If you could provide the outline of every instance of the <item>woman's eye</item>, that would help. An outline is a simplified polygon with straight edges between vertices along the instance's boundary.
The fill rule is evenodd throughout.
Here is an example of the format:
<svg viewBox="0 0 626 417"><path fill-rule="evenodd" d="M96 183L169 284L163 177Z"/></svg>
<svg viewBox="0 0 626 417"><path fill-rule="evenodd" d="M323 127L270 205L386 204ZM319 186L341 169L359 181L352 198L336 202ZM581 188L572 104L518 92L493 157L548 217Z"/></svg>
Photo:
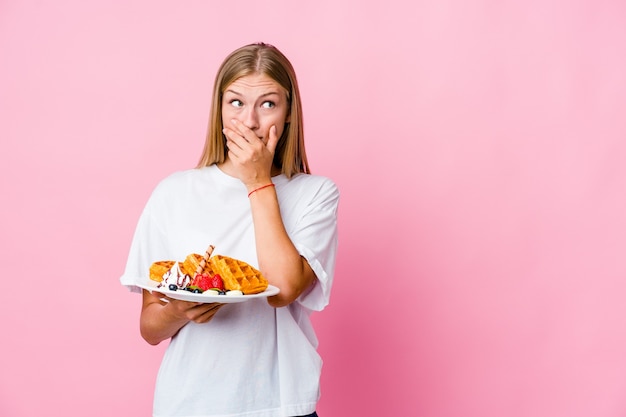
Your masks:
<svg viewBox="0 0 626 417"><path fill-rule="evenodd" d="M242 100L234 99L232 100L231 100L230 104L235 107L242 107L243 103L240 101Z"/></svg>
<svg viewBox="0 0 626 417"><path fill-rule="evenodd" d="M262 107L267 109L275 107L275 103L271 101L267 101L262 103Z"/></svg>

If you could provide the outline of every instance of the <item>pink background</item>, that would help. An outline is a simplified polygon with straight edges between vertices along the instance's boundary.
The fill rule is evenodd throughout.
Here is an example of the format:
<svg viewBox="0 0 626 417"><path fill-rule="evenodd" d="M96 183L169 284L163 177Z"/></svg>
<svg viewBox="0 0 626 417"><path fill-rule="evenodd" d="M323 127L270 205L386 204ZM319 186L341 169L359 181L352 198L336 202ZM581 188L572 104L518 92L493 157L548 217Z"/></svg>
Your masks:
<svg viewBox="0 0 626 417"><path fill-rule="evenodd" d="M138 335L139 296L128 293L118 283L138 216L155 183L172 171L195 166L203 144L213 79L218 65L230 50L259 39L276 45L290 57L298 73L303 95L309 156L314 172L332 177L341 188L339 261L331 307L314 317L325 361L320 416L521 417L626 416L626 5L623 1L484 1L440 0L367 2L351 0L236 2L192 1L1 1L0 6L0 85L2 297L1 305L0 416L148 416L151 409L153 384L164 346L150 347Z"/></svg>

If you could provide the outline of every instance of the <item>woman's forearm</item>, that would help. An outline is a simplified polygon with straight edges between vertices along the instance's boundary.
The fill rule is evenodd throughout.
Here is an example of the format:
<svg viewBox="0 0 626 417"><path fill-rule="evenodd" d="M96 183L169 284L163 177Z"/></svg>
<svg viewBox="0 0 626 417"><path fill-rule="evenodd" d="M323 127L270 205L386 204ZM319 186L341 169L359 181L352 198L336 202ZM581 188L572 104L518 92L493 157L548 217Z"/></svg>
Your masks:
<svg viewBox="0 0 626 417"><path fill-rule="evenodd" d="M154 295L144 290L144 302L142 308L140 319L140 331L143 338L151 345L155 345L176 335L180 329L190 321L187 317L179 317L173 314L168 307L168 304L161 301Z"/></svg>
<svg viewBox="0 0 626 417"><path fill-rule="evenodd" d="M274 187L269 187L258 191L250 196L250 201L255 231L255 236L259 268L271 284L281 289L280 294L269 299L270 304L276 307L284 306L292 302L307 288L311 285L315 278L314 274L308 264L300 255L286 232L282 219L276 193Z"/></svg>

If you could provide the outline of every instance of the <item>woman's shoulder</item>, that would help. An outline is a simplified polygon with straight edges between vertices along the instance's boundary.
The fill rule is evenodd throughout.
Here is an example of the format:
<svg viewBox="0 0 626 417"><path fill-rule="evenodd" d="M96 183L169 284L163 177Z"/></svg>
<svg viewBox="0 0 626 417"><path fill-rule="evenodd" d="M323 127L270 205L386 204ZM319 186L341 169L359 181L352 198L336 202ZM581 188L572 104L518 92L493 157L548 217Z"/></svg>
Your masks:
<svg viewBox="0 0 626 417"><path fill-rule="evenodd" d="M191 169L181 170L173 172L159 180L153 190L150 199L159 201L166 200L170 200L174 195L181 199L187 192L187 191L192 189L203 180L207 174L204 167L200 169L194 168Z"/></svg>
<svg viewBox="0 0 626 417"><path fill-rule="evenodd" d="M290 178L289 182L299 183L303 183L308 185L317 184L321 186L336 187L335 182L330 178L325 176L319 175L309 174L303 173L299 173Z"/></svg>
<svg viewBox="0 0 626 417"><path fill-rule="evenodd" d="M179 187L183 183L188 181L195 176L195 169L184 170L176 171L171 173L159 180L155 188L155 191L167 190L173 188Z"/></svg>
<svg viewBox="0 0 626 417"><path fill-rule="evenodd" d="M325 176L302 173L295 175L287 181L286 188L291 188L302 196L307 195L319 197L326 199L338 199L340 193L337 184L330 178Z"/></svg>
<svg viewBox="0 0 626 417"><path fill-rule="evenodd" d="M195 183L193 182L201 181L211 174L215 167L210 165L209 167L185 169L173 172L160 180L156 187L158 189L173 189L171 188L179 189L186 184Z"/></svg>

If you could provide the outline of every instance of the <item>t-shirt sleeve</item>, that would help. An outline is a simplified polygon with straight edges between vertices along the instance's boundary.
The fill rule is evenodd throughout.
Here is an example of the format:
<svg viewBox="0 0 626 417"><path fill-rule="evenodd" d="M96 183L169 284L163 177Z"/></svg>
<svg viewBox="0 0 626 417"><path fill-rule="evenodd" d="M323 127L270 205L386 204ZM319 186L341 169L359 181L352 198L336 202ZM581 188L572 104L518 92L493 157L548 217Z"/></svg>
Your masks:
<svg viewBox="0 0 626 417"><path fill-rule="evenodd" d="M167 251L165 235L154 217L151 208L154 198L150 198L140 217L132 240L125 270L120 279L121 284L125 286L130 290L134 292L141 292L141 288L136 285L145 282L149 279L149 270L152 263L156 260L166 260Z"/></svg>
<svg viewBox="0 0 626 417"><path fill-rule="evenodd" d="M311 289L299 297L298 302L306 308L315 311L320 311L328 305L333 281L338 240L337 219L337 213L339 198L339 190L333 182L327 179L319 188L308 204L304 214L299 220L292 237L295 247L307 261L317 276L317 281Z"/></svg>

